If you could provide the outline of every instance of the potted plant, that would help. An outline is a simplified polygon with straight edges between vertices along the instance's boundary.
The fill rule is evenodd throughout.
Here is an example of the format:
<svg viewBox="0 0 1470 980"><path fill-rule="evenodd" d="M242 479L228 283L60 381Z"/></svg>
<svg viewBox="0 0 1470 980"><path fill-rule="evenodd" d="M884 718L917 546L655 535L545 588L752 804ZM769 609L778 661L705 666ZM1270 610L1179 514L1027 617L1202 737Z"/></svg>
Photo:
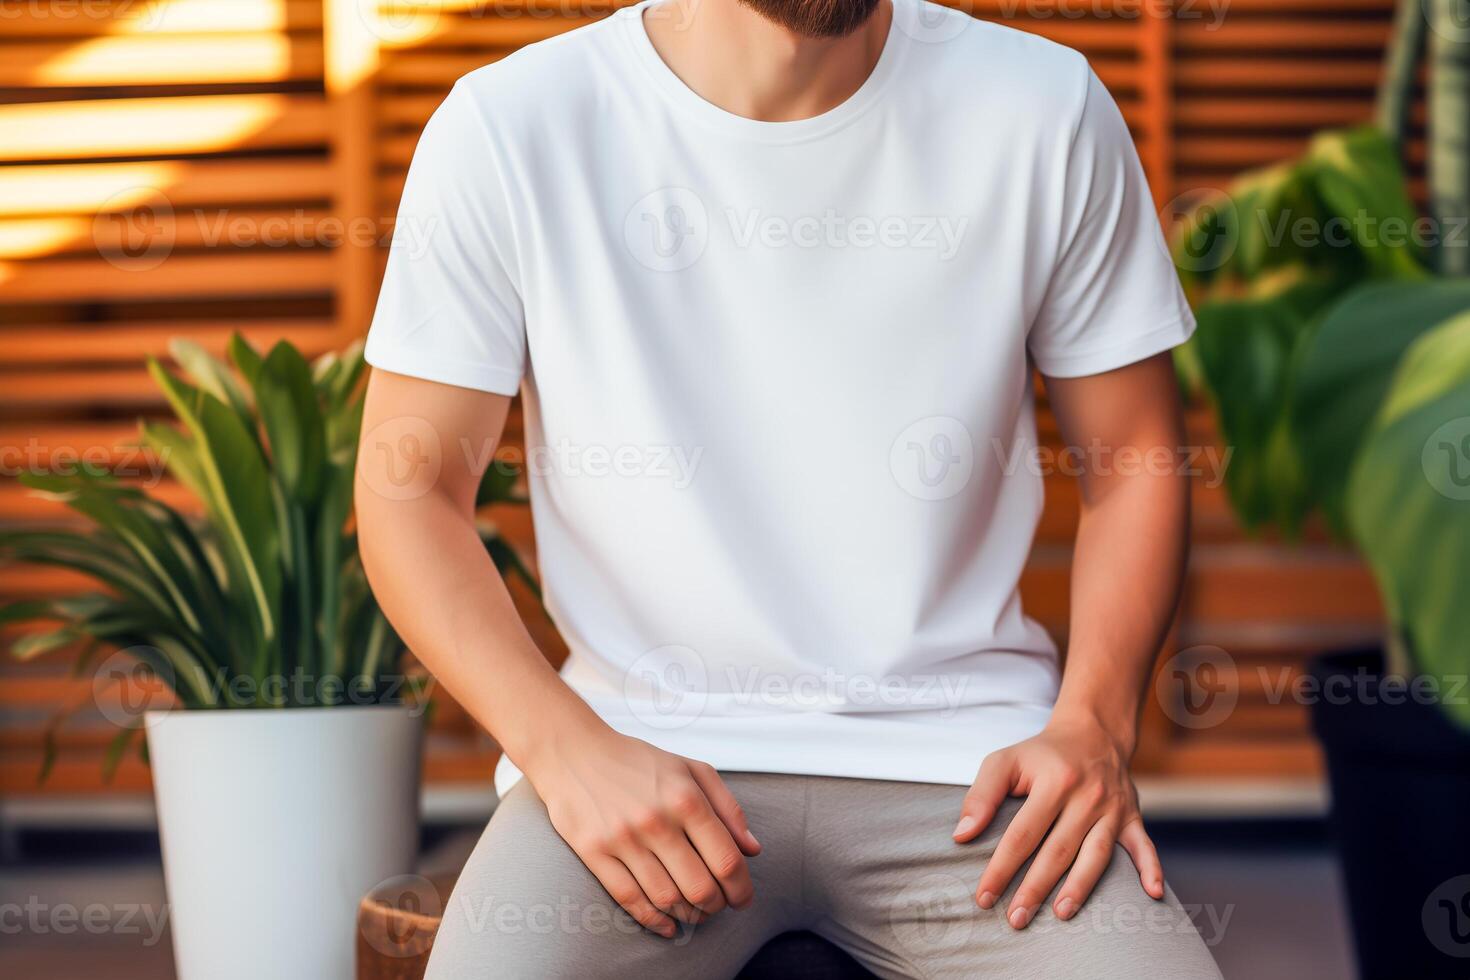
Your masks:
<svg viewBox="0 0 1470 980"><path fill-rule="evenodd" d="M1429 268L1457 269L1459 259L1444 259L1445 243L1411 208L1392 139L1373 128L1319 135L1304 158L1243 177L1225 200L1194 213L1178 231L1174 248L1198 311L1199 334L1181 354L1181 371L1211 398L1223 438L1236 450L1226 485L1236 514L1249 529L1275 528L1293 539L1308 516L1320 512L1335 535L1356 549L1371 567L1389 618L1383 647L1325 654L1312 663L1313 725L1323 745L1333 797L1332 826L1342 859L1360 967L1366 977L1462 975L1470 948L1470 838L1463 832L1470 807L1470 606L1463 585L1470 571L1470 279L1436 278ZM1336 221L1341 235L1322 234Z"/></svg>
<svg viewBox="0 0 1470 980"><path fill-rule="evenodd" d="M226 365L191 343L177 342L170 349L185 378L150 358L148 366L179 424L144 421L140 438L199 504L197 517L179 511L157 496L95 472L28 474L20 479L36 491L62 501L86 522L81 526L0 530L0 559L65 568L96 581L98 591L4 606L0 621L48 624L15 643L12 653L26 658L76 643L85 644L81 664L112 650L96 671L124 688L124 706L107 714L124 725L108 756L115 761L143 729L157 802L176 963L181 980L229 978L324 980L351 976L356 903L374 884L410 870L416 853L423 678L404 670L403 646L372 597L358 557L351 521L352 488L363 401L361 344L310 363L291 344L280 342L264 355L235 335ZM486 523L481 534L498 567L535 585L512 549ZM498 464L487 473L480 502L513 501L514 471Z"/></svg>

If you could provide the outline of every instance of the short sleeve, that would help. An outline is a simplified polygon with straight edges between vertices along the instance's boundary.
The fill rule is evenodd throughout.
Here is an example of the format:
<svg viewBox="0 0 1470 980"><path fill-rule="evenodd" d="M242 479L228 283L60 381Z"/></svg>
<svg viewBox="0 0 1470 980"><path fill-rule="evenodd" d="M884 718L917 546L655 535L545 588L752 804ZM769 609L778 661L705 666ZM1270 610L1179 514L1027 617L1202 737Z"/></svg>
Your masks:
<svg viewBox="0 0 1470 980"><path fill-rule="evenodd" d="M1195 324L1168 253L1143 170L1124 120L1115 103L1095 74L1088 68L1086 95L1067 161L1063 188L1061 245L1040 310L1030 329L1027 343L1034 363L1045 376L1074 377L1106 372L1146 358L1184 342L1192 334Z"/></svg>
<svg viewBox="0 0 1470 980"><path fill-rule="evenodd" d="M515 278L514 238L505 187L485 119L463 86L457 86L430 118L417 144L398 209L389 257L365 351L367 362L385 370L427 380L507 395L518 391L526 355L523 309Z"/></svg>

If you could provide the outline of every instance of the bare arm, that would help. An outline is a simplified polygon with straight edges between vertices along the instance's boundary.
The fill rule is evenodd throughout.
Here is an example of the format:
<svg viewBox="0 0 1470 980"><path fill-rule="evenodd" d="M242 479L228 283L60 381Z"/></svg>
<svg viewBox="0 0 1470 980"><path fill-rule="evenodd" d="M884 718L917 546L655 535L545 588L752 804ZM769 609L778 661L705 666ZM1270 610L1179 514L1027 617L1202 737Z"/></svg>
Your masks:
<svg viewBox="0 0 1470 980"><path fill-rule="evenodd" d="M375 370L367 394L355 495L361 553L374 593L395 628L437 679L497 741L535 787L558 830L616 900L647 928L672 936L675 918L693 922L728 905L750 902L751 885L744 857L759 851L736 802L713 768L614 733L564 684L531 639L493 562L482 547L474 526L474 502L479 482L501 436L510 398Z"/></svg>
<svg viewBox="0 0 1470 980"><path fill-rule="evenodd" d="M1114 371L1075 379L1047 379L1048 394L1066 444L1079 454L1082 506L1073 562L1070 638L1059 697L1048 726L1039 736L987 756L967 800L955 837L962 842L976 838L1008 794L1027 796L983 874L976 895L981 907L991 908L1027 859L1037 855L1009 905L1007 921L1022 929L1066 872L1054 909L1062 919L1072 917L1105 871L1116 841L1129 850L1146 891L1157 899L1164 894L1159 858L1143 827L1127 766L1135 748L1141 695L1178 600L1186 553L1189 487L1179 462L1184 437L1178 390L1168 353Z"/></svg>

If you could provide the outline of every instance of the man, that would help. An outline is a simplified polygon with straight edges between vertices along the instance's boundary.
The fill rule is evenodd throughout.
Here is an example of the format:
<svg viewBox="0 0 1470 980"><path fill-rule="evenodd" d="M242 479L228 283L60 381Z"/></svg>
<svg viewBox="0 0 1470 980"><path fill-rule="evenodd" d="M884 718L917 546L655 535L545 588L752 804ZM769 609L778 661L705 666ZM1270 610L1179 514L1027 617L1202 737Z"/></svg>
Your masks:
<svg viewBox="0 0 1470 980"><path fill-rule="evenodd" d="M363 555L379 600L412 649L506 751L496 780L504 798L451 897L428 972L431 977L730 977L771 936L814 929L883 977L1219 975L1164 879L1128 774L1142 687L1177 598L1188 518L1177 392L1167 352L1193 329L1122 116L1083 58L1070 50L916 0L650 0L583 29L527 48L461 79L424 130L400 202L399 230L367 348L373 366L357 497ZM523 393L530 487L546 601L572 652L558 675L531 641L472 529L475 491L516 391ZM1084 451L1066 670L1044 631L1022 613L1016 589L1042 506L1031 367L1039 369L1065 440Z"/></svg>

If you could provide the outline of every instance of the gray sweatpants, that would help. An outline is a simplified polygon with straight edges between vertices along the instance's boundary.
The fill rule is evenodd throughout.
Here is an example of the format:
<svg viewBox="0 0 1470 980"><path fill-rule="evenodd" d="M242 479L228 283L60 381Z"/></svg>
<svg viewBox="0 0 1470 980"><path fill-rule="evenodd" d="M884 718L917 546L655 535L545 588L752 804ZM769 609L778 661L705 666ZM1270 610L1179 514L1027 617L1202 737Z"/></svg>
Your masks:
<svg viewBox="0 0 1470 980"><path fill-rule="evenodd" d="M765 942L784 931L804 929L821 934L882 978L1169 978L1220 978L1209 951L1171 890L1158 902L1144 893L1129 856L1121 848L1089 900L1070 921L1057 920L1046 902L1026 930L1014 931L1003 919L1010 892L990 911L981 911L972 900L980 873L1020 803L1012 799L979 840L960 846L950 838L966 788L958 786L737 772L721 774L743 807L764 851L750 861L756 899L745 911L726 910L668 940L645 931L620 909L552 827L540 799L524 779L507 794L474 851L449 899L425 980L517 980L732 977Z"/></svg>

